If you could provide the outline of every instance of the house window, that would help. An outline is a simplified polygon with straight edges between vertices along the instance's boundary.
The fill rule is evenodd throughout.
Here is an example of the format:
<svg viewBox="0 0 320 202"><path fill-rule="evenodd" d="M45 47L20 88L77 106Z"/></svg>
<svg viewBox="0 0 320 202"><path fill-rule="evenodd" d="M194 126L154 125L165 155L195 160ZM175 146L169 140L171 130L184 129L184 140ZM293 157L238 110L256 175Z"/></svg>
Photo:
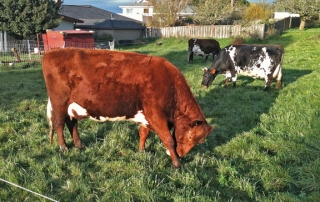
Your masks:
<svg viewBox="0 0 320 202"><path fill-rule="evenodd" d="M149 9L144 9L144 13L149 13Z"/></svg>
<svg viewBox="0 0 320 202"><path fill-rule="evenodd" d="M134 9L127 8L126 11L127 14L132 14L132 10Z"/></svg>

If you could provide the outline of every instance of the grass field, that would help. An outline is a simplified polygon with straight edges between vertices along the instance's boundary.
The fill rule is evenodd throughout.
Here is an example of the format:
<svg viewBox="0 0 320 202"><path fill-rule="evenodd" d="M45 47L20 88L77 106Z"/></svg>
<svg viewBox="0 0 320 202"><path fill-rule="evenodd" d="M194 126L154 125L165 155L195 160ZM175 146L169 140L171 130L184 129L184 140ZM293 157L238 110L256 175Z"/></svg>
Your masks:
<svg viewBox="0 0 320 202"><path fill-rule="evenodd" d="M187 64L187 39L168 38L156 40L164 45L159 46L154 43L141 46L130 47L121 51L132 51L164 57L178 67L185 76L208 121L215 129L203 144L196 146L182 161L183 170L174 169L162 143L154 132L147 141L145 152L138 153L138 125L130 122L113 122L99 123L88 120L80 121L79 128L81 138L88 149L80 151L73 147L71 136L66 132L66 140L70 150L63 153L59 152L56 135L53 145L49 145L48 128L45 115L47 96L40 65L13 71L7 68L0 70L0 178L58 201L186 201L190 202L229 201L320 201L320 41L320 29L315 28L303 31L291 30L279 36L267 39L261 43L284 45L285 55L283 65L283 90L277 91L274 81L268 93L263 91L264 81L239 76L236 88L223 88L224 76L218 76L208 90L200 86L203 66L209 67L211 61L204 62L204 58L195 56L193 63ZM49 200L4 182L0 180L0 201L49 201ZM222 47L228 45L232 39L219 40Z"/></svg>

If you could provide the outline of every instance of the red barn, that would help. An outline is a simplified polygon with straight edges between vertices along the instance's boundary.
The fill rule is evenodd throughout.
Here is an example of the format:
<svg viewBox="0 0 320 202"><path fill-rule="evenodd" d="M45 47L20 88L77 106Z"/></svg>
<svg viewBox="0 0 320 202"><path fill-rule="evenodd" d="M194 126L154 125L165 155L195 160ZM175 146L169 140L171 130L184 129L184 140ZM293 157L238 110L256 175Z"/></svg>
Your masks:
<svg viewBox="0 0 320 202"><path fill-rule="evenodd" d="M94 36L93 38L94 33L93 31L79 30L59 30L57 31L47 30L45 34L41 34L44 42L44 47L45 51L47 51L53 48L65 48L69 47L82 48L88 48L93 49L94 47Z"/></svg>

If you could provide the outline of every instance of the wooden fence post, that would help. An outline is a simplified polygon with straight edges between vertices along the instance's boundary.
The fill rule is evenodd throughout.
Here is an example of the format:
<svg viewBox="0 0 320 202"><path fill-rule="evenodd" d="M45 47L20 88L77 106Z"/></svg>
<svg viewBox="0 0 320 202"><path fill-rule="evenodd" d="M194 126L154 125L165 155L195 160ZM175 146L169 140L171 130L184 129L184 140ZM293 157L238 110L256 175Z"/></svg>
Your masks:
<svg viewBox="0 0 320 202"><path fill-rule="evenodd" d="M17 48L12 48L11 50L14 54L16 58L17 62L21 62L20 56L19 55L16 49Z"/></svg>

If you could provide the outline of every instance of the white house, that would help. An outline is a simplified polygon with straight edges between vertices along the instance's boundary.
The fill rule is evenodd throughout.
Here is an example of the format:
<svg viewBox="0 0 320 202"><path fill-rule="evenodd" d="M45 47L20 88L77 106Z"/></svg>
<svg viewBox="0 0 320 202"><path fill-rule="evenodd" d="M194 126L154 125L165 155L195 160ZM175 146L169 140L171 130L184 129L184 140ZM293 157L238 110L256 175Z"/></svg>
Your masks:
<svg viewBox="0 0 320 202"><path fill-rule="evenodd" d="M300 16L299 14L295 14L288 12L274 12L274 19L283 19L289 17L300 17Z"/></svg>
<svg viewBox="0 0 320 202"><path fill-rule="evenodd" d="M149 5L147 0L140 0L138 1L134 1L133 3L126 5L122 6L118 6L122 9L122 13L119 13L119 15L134 19L141 22L146 23L148 19L149 18L153 16L153 9L154 7Z"/></svg>

